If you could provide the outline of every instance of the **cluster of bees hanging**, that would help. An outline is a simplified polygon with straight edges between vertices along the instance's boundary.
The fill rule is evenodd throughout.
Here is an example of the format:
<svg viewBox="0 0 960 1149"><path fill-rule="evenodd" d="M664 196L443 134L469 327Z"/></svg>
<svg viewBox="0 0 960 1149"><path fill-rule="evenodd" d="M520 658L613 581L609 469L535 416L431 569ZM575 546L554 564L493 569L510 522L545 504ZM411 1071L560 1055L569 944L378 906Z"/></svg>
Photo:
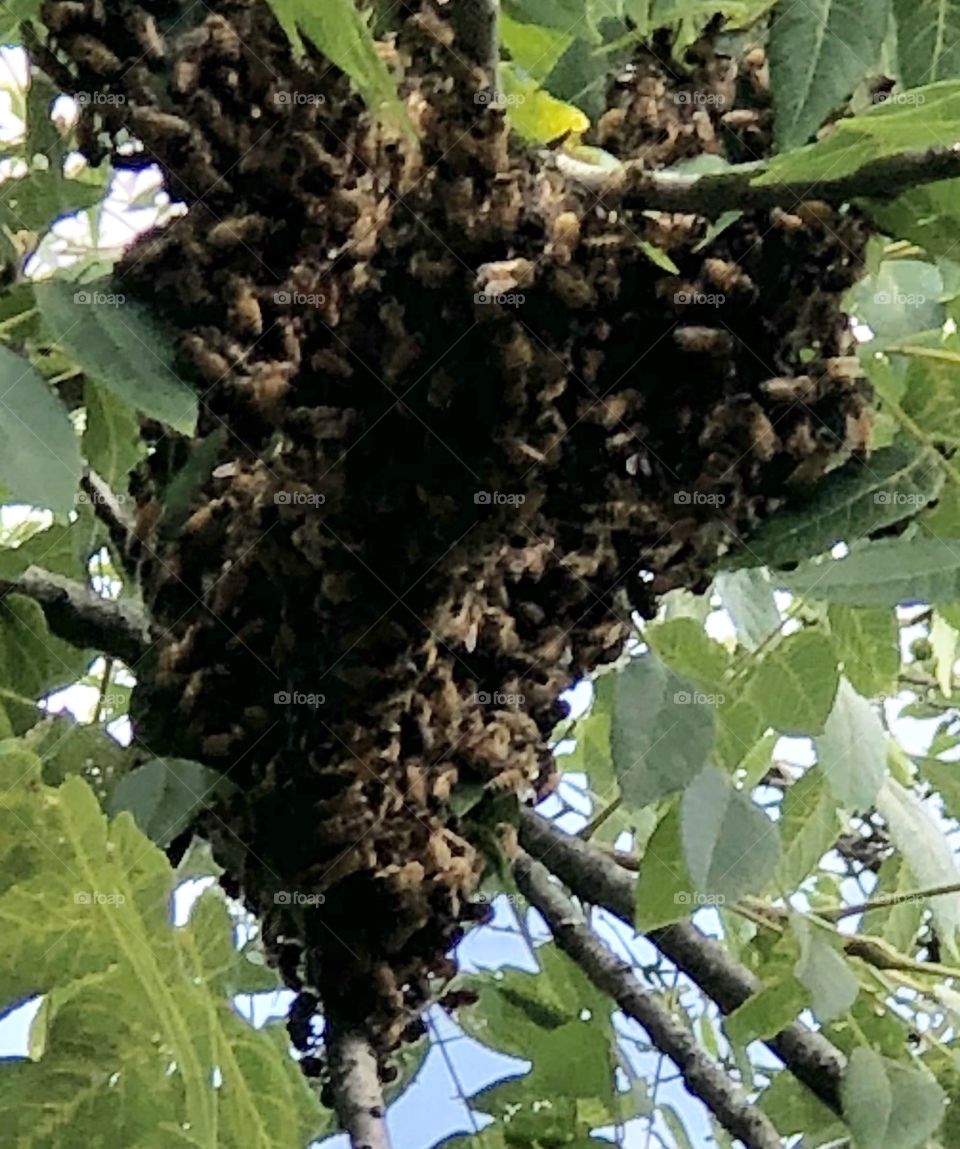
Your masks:
<svg viewBox="0 0 960 1149"><path fill-rule="evenodd" d="M481 79L456 51L452 29L433 0L409 3L402 29L381 47L417 136L372 118L345 78L309 48L300 62L262 0L115 6L108 0L45 0L49 55L65 88L123 97L86 106L80 131L91 157L109 151L118 167L157 164L186 214L131 246L116 275L176 331L184 367L204 398L196 440L145 427L157 445L137 482L143 591L163 638L141 673L133 704L139 733L152 752L192 757L225 770L234 786L206 822L230 887L257 911L286 982L299 993L290 1030L316 1070L312 1017L320 999L367 1024L382 1055L417 1031L419 1010L454 969L446 954L478 911L470 900L486 862L469 820L490 801L541 794L551 783L550 732L566 710L559 695L577 677L620 654L634 610L649 615L659 594L677 586L703 590L715 560L783 500L866 443L865 397L843 369L851 342L838 298L858 274L865 235L856 216L819 209L745 214L714 237L702 217L629 212L614 193L600 198L511 136L501 108L471 98ZM739 161L769 149L770 114L762 51L733 60L700 43L682 66L654 45L613 81L595 142L657 168L707 151ZM164 487L193 460L198 477L187 514L164 530ZM651 263L649 243L668 253L677 274Z"/></svg>

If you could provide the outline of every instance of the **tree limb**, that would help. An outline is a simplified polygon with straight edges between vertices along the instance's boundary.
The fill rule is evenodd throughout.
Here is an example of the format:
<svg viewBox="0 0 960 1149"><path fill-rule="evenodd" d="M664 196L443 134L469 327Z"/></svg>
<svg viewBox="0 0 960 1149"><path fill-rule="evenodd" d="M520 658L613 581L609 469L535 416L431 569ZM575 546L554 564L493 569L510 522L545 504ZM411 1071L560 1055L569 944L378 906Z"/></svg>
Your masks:
<svg viewBox="0 0 960 1149"><path fill-rule="evenodd" d="M328 1008L325 1015L327 1029L325 1041L334 1109L341 1129L349 1135L351 1149L390 1149L385 1120L385 1105L379 1076L377 1058L366 1036L357 1029L341 1021Z"/></svg>
<svg viewBox="0 0 960 1149"><path fill-rule="evenodd" d="M51 633L79 647L92 647L122 660L129 666L135 666L147 650L151 641L147 620L138 609L128 604L99 598L80 583L31 566L17 579L0 579L0 602L7 594L19 594L30 598L42 606Z"/></svg>
<svg viewBox="0 0 960 1149"><path fill-rule="evenodd" d="M632 927L634 915L636 878L589 844L564 833L532 810L522 810L518 837L524 849L547 866L580 900L602 906ZM682 922L649 932L646 937L726 1013L732 1012L762 986L758 978L746 967L732 958L716 940L706 936L689 922ZM794 1076L808 1086L824 1104L840 1114L840 1084L845 1063L843 1055L821 1035L795 1022L765 1042Z"/></svg>
<svg viewBox="0 0 960 1149"><path fill-rule="evenodd" d="M87 469L81 477L80 484L82 493L81 498L90 503L96 516L105 526L121 563L125 563L128 571L134 566L129 561L132 540L135 536L134 516L126 509L124 496L118 496L102 478L93 469Z"/></svg>
<svg viewBox="0 0 960 1149"><path fill-rule="evenodd" d="M499 61L499 0L453 0L451 17L456 35L456 47L470 62L480 67L487 75L491 84L495 85L497 65Z"/></svg>
<svg viewBox="0 0 960 1149"><path fill-rule="evenodd" d="M960 148L944 147L920 152L910 152L869 161L855 172L833 178L776 183L757 187L751 182L767 168L764 163L752 163L713 173L695 175L665 171L650 172L628 162L622 194L623 205L632 209L695 214L711 218L731 210L753 210L779 207L791 210L804 201L820 200L837 206L855 199L889 200L908 190L932 182L960 177Z"/></svg>
<svg viewBox="0 0 960 1149"><path fill-rule="evenodd" d="M724 1069L710 1058L687 1026L683 1025L657 997L644 989L629 965L617 957L590 928L580 912L557 884L551 881L547 868L522 851L514 864L513 870L519 889L546 920L559 947L575 962L598 989L609 995L622 1011L644 1027L656 1048L670 1058L678 1068L689 1091L703 1101L726 1130L750 1149L780 1149L783 1141L767 1116L742 1096Z"/></svg>

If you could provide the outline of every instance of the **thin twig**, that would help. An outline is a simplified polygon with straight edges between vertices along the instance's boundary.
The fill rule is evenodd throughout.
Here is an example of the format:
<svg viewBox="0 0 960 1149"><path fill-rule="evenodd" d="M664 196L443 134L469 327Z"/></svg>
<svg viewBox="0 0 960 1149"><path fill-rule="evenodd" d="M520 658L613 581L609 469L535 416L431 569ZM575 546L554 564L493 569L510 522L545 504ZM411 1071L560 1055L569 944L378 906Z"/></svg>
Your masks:
<svg viewBox="0 0 960 1149"><path fill-rule="evenodd" d="M574 961L597 988L610 996L623 1012L641 1024L658 1050L670 1058L680 1071L689 1092L702 1100L725 1129L750 1149L781 1149L782 1140L768 1117L742 1096L724 1069L711 1059L688 1027L676 1018L657 996L646 991L634 975L631 966L617 957L590 928L580 912L558 884L551 882L548 869L522 851L514 863L513 872L519 888L544 917L559 947Z"/></svg>
<svg viewBox="0 0 960 1149"><path fill-rule="evenodd" d="M93 647L106 655L118 658L130 666L136 665L151 643L146 617L135 607L129 604L99 598L80 583L31 566L17 579L0 579L0 601L9 594L19 594L31 598L43 607L48 626L55 635L81 648Z"/></svg>
<svg viewBox="0 0 960 1149"><path fill-rule="evenodd" d="M519 829L520 844L527 852L544 863L582 901L600 905L632 927L635 912L636 878L588 843L560 831L545 818L531 810L522 811ZM707 936L689 922L681 922L647 933L648 939L726 1013L730 1013L761 988L761 981L746 967L733 959L718 941ZM796 1078L808 1086L824 1104L840 1114L840 1086L845 1060L840 1051L821 1035L795 1022L765 1042Z"/></svg>

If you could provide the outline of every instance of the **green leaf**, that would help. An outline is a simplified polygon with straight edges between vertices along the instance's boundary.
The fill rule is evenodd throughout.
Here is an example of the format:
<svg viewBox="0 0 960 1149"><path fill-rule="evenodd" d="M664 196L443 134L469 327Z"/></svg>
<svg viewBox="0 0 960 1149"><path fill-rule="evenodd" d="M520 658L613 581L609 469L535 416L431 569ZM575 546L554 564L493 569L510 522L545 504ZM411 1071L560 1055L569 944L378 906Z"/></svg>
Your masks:
<svg viewBox="0 0 960 1149"><path fill-rule="evenodd" d="M714 719L709 699L652 655L648 654L633 660L617 677L614 684L611 736L613 764L625 802L638 809L682 789L704 766L713 741Z"/></svg>
<svg viewBox="0 0 960 1149"><path fill-rule="evenodd" d="M837 179L855 172L866 163L889 156L941 147L960 134L960 80L947 80L911 90L909 103L889 101L875 106L861 115L841 118L833 125L830 134L814 144L788 152L774 159L752 182L758 186L770 186L785 182Z"/></svg>
<svg viewBox="0 0 960 1149"><path fill-rule="evenodd" d="M857 691L866 697L875 697L893 691L900 663L899 642L899 630L895 613L889 609L859 609L833 604L828 608L828 617L832 638L845 675Z"/></svg>
<svg viewBox="0 0 960 1149"><path fill-rule="evenodd" d="M47 329L58 345L84 372L126 404L184 434L192 434L196 424L198 404L197 396L175 373L172 337L160 328L141 305L116 292L109 291L110 283L89 284L82 287L60 280L36 284L35 292L37 303Z"/></svg>
<svg viewBox="0 0 960 1149"><path fill-rule="evenodd" d="M557 140L564 136L581 134L589 128L590 120L578 107L558 99L539 86L535 80L509 64L502 64L499 71L502 94L506 101L512 128L527 141L544 144Z"/></svg>
<svg viewBox="0 0 960 1149"><path fill-rule="evenodd" d="M855 548L843 559L803 563L791 574L779 573L777 577L802 597L859 607L891 607L906 603L947 604L960 600L960 542L950 540L893 538L870 541Z"/></svg>
<svg viewBox="0 0 960 1149"><path fill-rule="evenodd" d="M844 301L844 308L871 328L877 339L886 342L941 327L945 318L943 303L943 281L939 270L932 263L909 259L882 259L877 269L857 283L847 294Z"/></svg>
<svg viewBox="0 0 960 1149"><path fill-rule="evenodd" d="M846 1128L834 1112L816 1097L814 1093L788 1071L784 1070L777 1073L771 1084L761 1095L759 1101L760 1108L771 1118L780 1133L786 1136L802 1132L804 1149L825 1145L847 1134Z"/></svg>
<svg viewBox="0 0 960 1149"><path fill-rule="evenodd" d="M87 380L84 386L84 403L86 410L86 424L82 440L83 450L89 464L120 498L127 492L129 471L138 463L145 453L145 448L140 438L138 419L132 409L107 390Z"/></svg>
<svg viewBox="0 0 960 1149"><path fill-rule="evenodd" d="M923 917L925 903L920 899L913 899L888 906L879 907L864 914L860 928L861 933L879 937L902 953L910 953ZM871 896L906 894L919 888L917 881L902 858L894 854L884 859L878 872L876 884L871 892Z"/></svg>
<svg viewBox="0 0 960 1149"><path fill-rule="evenodd" d="M943 486L943 468L934 451L905 444L896 444L873 453L869 462L853 461L826 476L814 489L809 499L771 517L749 540L749 561L778 567L825 552L838 542L851 543L913 515L935 497Z"/></svg>
<svg viewBox="0 0 960 1149"><path fill-rule="evenodd" d="M839 680L837 662L832 645L823 633L814 629L804 629L783 639L751 671L750 690L764 716L765 724L785 734L812 735L821 733L833 706Z"/></svg>
<svg viewBox="0 0 960 1149"><path fill-rule="evenodd" d="M575 39L568 30L548 27L535 23L522 23L513 19L504 12L500 18L499 28L502 45L509 53L511 61L538 83L543 83Z"/></svg>
<svg viewBox="0 0 960 1149"><path fill-rule="evenodd" d="M754 1040L762 1040L770 1038L794 1022L807 1005L807 994L803 986L792 976L762 987L724 1019L723 1025L731 1041L743 1046Z"/></svg>
<svg viewBox="0 0 960 1149"><path fill-rule="evenodd" d="M699 895L721 904L734 901L744 894L761 892L774 873L779 859L779 829L743 792L736 789L723 772L708 766L685 790L681 803L681 833L686 865Z"/></svg>
<svg viewBox="0 0 960 1149"><path fill-rule="evenodd" d="M794 969L795 978L808 990L812 1009L819 1021L826 1023L843 1014L853 1005L859 991L859 983L846 958L839 949L840 941L830 932L795 914L791 919L791 926L800 944L800 957Z"/></svg>
<svg viewBox="0 0 960 1149"><path fill-rule="evenodd" d="M902 82L908 88L956 76L960 71L960 4L955 0L892 0L897 32L897 53Z"/></svg>
<svg viewBox="0 0 960 1149"><path fill-rule="evenodd" d="M351 78L371 108L412 133L412 127L398 97L396 84L378 54L369 28L352 0L325 0L322 10L307 0L268 0L271 9L290 40L295 56L302 57L304 53L302 36L309 38L326 57Z"/></svg>
<svg viewBox="0 0 960 1149"><path fill-rule="evenodd" d="M166 845L187 827L195 814L207 805L223 781L223 776L217 772L190 760L173 758L156 758L124 775L111 792L107 805L108 813L114 816L124 810L130 812L143 832L159 845Z"/></svg>
<svg viewBox="0 0 960 1149"><path fill-rule="evenodd" d="M937 1081L925 1070L883 1057L870 1048L859 1047L851 1054L841 1086L841 1097L844 1114L858 1149L914 1149L924 1144L943 1119L946 1096Z"/></svg>
<svg viewBox="0 0 960 1149"><path fill-rule="evenodd" d="M960 875L951 845L944 832L928 811L911 793L892 778L887 778L876 798L877 810L886 821L891 839L903 857L911 873L922 889L960 882ZM960 929L960 894L954 893L931 898L929 904L941 941L953 954L957 954L957 934Z"/></svg>
<svg viewBox="0 0 960 1149"><path fill-rule="evenodd" d="M918 245L932 256L949 256L956 253L956 243L960 187L960 180L943 180L908 190L890 201L871 200L863 201L863 205L885 233Z"/></svg>
<svg viewBox="0 0 960 1149"><path fill-rule="evenodd" d="M696 681L707 687L718 685L731 666L731 656L724 647L710 638L696 618L680 617L646 627L644 638L658 658L672 670L692 681Z"/></svg>
<svg viewBox="0 0 960 1149"><path fill-rule="evenodd" d="M715 585L718 594L735 627L740 642L749 649L754 649L780 628L782 620L774 598L773 587L766 571L758 568L723 572L716 576Z"/></svg>
<svg viewBox="0 0 960 1149"><path fill-rule="evenodd" d="M48 385L27 361L6 348L0 346L0 483L11 501L18 501L65 514L72 509L82 467L77 439L65 407Z"/></svg>
<svg viewBox="0 0 960 1149"><path fill-rule="evenodd" d="M676 799L671 802L650 838L640 864L636 889L636 911L635 924L638 930L645 931L663 926L688 916L694 911L693 883L686 866L681 838L680 802Z"/></svg>
<svg viewBox="0 0 960 1149"><path fill-rule="evenodd" d="M772 15L769 46L771 88L774 98L776 144L781 151L805 143L833 110L841 107L877 60L886 33L889 9L886 0L871 0L866 5L853 0L807 0L803 3L779 0Z"/></svg>
<svg viewBox="0 0 960 1149"><path fill-rule="evenodd" d="M827 720L823 734L815 740L818 764L832 793L850 812L863 812L873 805L886 775L886 735L879 717L868 701L855 691L846 678L841 678L834 706Z"/></svg>
<svg viewBox="0 0 960 1149"><path fill-rule="evenodd" d="M781 823L781 856L776 876L776 885L786 893L793 893L815 869L821 859L835 844L842 827L836 800L829 790L820 770L809 769L787 790L782 806Z"/></svg>

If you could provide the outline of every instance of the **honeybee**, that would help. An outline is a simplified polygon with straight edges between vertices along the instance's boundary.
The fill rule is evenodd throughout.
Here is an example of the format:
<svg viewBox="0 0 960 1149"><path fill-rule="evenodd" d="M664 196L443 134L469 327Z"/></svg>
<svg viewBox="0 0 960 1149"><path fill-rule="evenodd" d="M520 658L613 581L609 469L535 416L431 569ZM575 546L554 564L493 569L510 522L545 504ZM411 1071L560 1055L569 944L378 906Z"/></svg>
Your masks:
<svg viewBox="0 0 960 1149"><path fill-rule="evenodd" d="M731 335L725 330L703 326L686 325L674 329L673 336L675 341L682 350L695 353L724 354L729 353L733 347L733 341Z"/></svg>
<svg viewBox="0 0 960 1149"><path fill-rule="evenodd" d="M122 61L105 45L94 37L86 34L81 34L72 38L69 43L69 54L79 64L87 68L99 77L107 78L116 75L122 68Z"/></svg>
<svg viewBox="0 0 960 1149"><path fill-rule="evenodd" d="M246 281L238 280L233 285L234 293L228 309L230 320L238 334L257 336L261 335L263 331L263 319L259 303L250 284Z"/></svg>
<svg viewBox="0 0 960 1149"><path fill-rule="evenodd" d="M719 258L711 257L704 260L703 271L707 278L716 286L725 291L732 292L738 290L751 291L755 290L755 285L748 275L739 267L735 264Z"/></svg>

